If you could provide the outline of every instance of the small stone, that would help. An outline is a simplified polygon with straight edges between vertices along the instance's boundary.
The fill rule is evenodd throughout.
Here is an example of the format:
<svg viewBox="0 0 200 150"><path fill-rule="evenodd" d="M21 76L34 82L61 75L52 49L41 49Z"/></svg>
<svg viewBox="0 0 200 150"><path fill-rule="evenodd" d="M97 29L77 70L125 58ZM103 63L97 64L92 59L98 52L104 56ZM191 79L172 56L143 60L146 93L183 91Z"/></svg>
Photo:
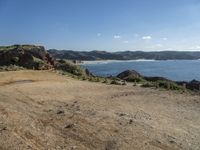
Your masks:
<svg viewBox="0 0 200 150"><path fill-rule="evenodd" d="M172 144L176 143L176 142L172 140L168 141Z"/></svg>
<svg viewBox="0 0 200 150"><path fill-rule="evenodd" d="M57 114L64 114L64 111L63 110L59 110L58 109Z"/></svg>
<svg viewBox="0 0 200 150"><path fill-rule="evenodd" d="M120 113L119 116L126 116L126 114L124 113Z"/></svg>
<svg viewBox="0 0 200 150"><path fill-rule="evenodd" d="M77 148L77 146L71 146L71 149L73 150Z"/></svg>
<svg viewBox="0 0 200 150"><path fill-rule="evenodd" d="M0 131L3 131L7 129L6 127L2 127L1 129L0 127Z"/></svg>
<svg viewBox="0 0 200 150"><path fill-rule="evenodd" d="M129 124L132 124L133 122L133 120L131 118L129 121Z"/></svg>
<svg viewBox="0 0 200 150"><path fill-rule="evenodd" d="M73 128L74 126L74 124L65 124L64 126L65 130L67 128Z"/></svg>

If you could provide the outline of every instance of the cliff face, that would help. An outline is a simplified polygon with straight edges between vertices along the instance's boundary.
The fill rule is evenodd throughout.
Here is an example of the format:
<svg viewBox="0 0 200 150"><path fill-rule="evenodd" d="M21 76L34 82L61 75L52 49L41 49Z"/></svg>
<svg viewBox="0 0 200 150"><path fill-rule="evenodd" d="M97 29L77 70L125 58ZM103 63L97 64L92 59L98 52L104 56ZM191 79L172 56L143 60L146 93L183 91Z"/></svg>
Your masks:
<svg viewBox="0 0 200 150"><path fill-rule="evenodd" d="M0 66L4 66L13 65L21 66L28 69L37 69L35 70L49 69L53 67L54 63L53 59L50 56L47 52L44 47L40 46L28 45L14 45L12 46L8 46L0 47Z"/></svg>

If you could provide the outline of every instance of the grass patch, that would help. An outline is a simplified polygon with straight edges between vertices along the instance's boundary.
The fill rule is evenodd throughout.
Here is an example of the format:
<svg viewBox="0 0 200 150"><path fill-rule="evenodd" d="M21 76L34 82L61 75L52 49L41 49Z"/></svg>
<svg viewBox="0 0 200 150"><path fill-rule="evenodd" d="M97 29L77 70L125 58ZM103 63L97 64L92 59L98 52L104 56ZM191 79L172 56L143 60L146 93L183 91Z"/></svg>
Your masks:
<svg viewBox="0 0 200 150"><path fill-rule="evenodd" d="M30 45L12 45L10 46L0 46L0 51L7 51L12 50L17 48L26 49L31 49L36 47L38 46Z"/></svg>
<svg viewBox="0 0 200 150"><path fill-rule="evenodd" d="M0 72L5 71L13 71L26 70L26 69L20 66L14 65L10 65L8 66L0 66Z"/></svg>
<svg viewBox="0 0 200 150"><path fill-rule="evenodd" d="M132 82L137 83L145 82L147 80L142 79L144 78L138 77L134 77L127 79L128 82Z"/></svg>
<svg viewBox="0 0 200 150"><path fill-rule="evenodd" d="M142 87L151 87L160 88L168 90L180 91L181 92L185 91L185 88L181 86L180 86L173 82L167 81L157 80L159 81L153 82L146 82L142 84Z"/></svg>

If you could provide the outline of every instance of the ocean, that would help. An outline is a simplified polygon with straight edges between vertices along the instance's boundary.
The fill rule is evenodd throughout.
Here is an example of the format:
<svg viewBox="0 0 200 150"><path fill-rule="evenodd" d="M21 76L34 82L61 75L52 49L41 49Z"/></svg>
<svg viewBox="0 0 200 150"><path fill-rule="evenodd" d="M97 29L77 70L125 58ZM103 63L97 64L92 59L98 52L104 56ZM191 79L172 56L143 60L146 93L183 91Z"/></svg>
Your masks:
<svg viewBox="0 0 200 150"><path fill-rule="evenodd" d="M114 76L126 70L135 70L141 74L147 76L158 76L165 77L172 80L177 81L190 81L194 79L199 80L200 80L200 60L160 60L162 61L154 60L133 60L129 61L92 61L84 62L81 66L85 68L89 69L90 72L96 75L103 76L108 76L112 75Z"/></svg>

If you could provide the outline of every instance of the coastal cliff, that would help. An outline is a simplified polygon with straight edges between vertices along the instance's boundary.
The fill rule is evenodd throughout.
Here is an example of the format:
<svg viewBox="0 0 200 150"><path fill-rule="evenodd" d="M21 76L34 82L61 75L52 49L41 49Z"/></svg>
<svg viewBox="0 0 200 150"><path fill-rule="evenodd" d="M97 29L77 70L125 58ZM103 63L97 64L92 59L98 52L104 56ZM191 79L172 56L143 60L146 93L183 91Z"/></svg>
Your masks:
<svg viewBox="0 0 200 150"><path fill-rule="evenodd" d="M54 60L53 59L45 49L43 46L27 45L15 45L11 46L4 46L0 47L0 66L4 66L15 65L23 67L29 69L33 69L40 70L49 69L53 68L54 64Z"/></svg>

